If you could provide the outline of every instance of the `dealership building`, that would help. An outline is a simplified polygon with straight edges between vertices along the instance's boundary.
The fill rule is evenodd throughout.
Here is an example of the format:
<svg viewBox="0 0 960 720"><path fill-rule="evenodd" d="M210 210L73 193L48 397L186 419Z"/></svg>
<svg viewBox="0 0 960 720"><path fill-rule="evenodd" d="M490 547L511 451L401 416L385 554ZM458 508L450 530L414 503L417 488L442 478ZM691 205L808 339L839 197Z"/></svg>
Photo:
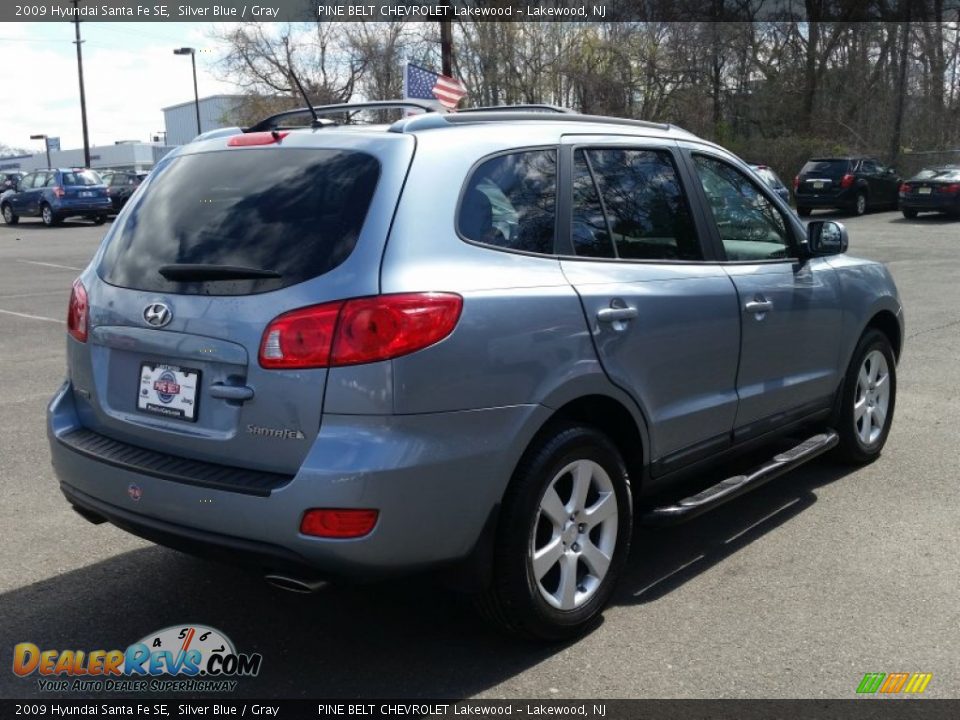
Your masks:
<svg viewBox="0 0 960 720"><path fill-rule="evenodd" d="M197 134L197 117L195 102L191 101L163 108L165 132L156 138L161 142L119 141L111 145L90 147L90 167L99 170L113 169L120 170L148 171L164 156L176 147L191 141ZM216 95L200 99L199 103L201 132L237 124L234 118L240 96L230 95ZM48 166L46 151L31 154L0 158L0 171L17 170L27 172ZM83 148L63 150L50 149L50 164L55 167L81 167L85 164Z"/></svg>

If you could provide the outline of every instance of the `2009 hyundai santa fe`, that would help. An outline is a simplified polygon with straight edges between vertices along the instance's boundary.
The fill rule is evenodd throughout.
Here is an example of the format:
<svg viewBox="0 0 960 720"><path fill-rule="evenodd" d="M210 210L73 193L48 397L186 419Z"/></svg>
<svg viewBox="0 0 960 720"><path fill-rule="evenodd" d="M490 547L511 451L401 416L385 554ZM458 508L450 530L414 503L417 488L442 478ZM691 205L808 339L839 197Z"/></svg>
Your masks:
<svg viewBox="0 0 960 720"><path fill-rule="evenodd" d="M302 127L283 127L284 113L250 128L215 131L165 157L136 192L73 287L68 319L68 377L48 407L50 446L62 492L82 515L180 549L251 562L276 584L304 590L336 578L370 579L400 572L453 568L486 616L512 632L552 640L580 633L601 612L626 564L634 524L675 522L704 512L828 450L848 461L868 463L881 453L893 418L903 323L896 287L883 265L847 256L847 231L835 222L803 223L744 163L721 148L669 125L516 108L409 116L390 125L354 126L317 118Z"/></svg>

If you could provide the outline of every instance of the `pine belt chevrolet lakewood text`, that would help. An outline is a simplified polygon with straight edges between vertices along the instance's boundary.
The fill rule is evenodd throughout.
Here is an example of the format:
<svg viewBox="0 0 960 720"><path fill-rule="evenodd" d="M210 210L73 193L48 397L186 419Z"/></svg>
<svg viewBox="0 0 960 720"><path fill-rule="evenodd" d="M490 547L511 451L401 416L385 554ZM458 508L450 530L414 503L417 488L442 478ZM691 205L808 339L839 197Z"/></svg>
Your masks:
<svg viewBox="0 0 960 720"><path fill-rule="evenodd" d="M166 157L134 193L73 288L68 318L68 377L49 405L49 440L61 490L80 514L172 547L251 563L278 585L307 590L332 579L368 579L427 569L454 574L489 619L515 633L553 640L579 633L601 612L625 566L634 524L677 522L704 512L829 450L847 461L867 463L881 454L893 417L904 322L896 288L885 266L847 256L847 230L833 221L803 224L773 190L730 152L672 126L575 114L545 107L517 107L458 113L422 112L387 125L340 125L318 116L298 128L287 112L251 127L210 132Z"/></svg>

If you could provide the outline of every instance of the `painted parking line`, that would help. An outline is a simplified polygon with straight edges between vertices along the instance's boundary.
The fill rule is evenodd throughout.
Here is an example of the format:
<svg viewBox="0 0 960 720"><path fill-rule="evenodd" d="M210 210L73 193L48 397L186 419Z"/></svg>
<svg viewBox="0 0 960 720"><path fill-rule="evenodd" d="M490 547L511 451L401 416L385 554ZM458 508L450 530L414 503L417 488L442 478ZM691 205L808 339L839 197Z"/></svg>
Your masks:
<svg viewBox="0 0 960 720"><path fill-rule="evenodd" d="M74 271L82 271L83 268L39 261L23 260L18 260L17 262L34 265Z"/></svg>
<svg viewBox="0 0 960 720"><path fill-rule="evenodd" d="M65 324L64 320L29 314L0 309L0 314L8 315L23 318L55 323L61 324Z"/></svg>

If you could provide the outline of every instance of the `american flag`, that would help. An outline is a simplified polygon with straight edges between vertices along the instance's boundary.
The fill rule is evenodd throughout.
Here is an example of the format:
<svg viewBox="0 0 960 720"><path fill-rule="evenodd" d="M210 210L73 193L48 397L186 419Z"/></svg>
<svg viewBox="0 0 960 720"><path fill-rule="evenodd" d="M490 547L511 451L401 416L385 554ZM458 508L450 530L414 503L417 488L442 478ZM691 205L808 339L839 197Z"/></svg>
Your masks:
<svg viewBox="0 0 960 720"><path fill-rule="evenodd" d="M405 80L405 98L435 100L448 109L454 109L462 98L467 95L467 91L458 80L444 75L432 72L415 65L407 64Z"/></svg>

